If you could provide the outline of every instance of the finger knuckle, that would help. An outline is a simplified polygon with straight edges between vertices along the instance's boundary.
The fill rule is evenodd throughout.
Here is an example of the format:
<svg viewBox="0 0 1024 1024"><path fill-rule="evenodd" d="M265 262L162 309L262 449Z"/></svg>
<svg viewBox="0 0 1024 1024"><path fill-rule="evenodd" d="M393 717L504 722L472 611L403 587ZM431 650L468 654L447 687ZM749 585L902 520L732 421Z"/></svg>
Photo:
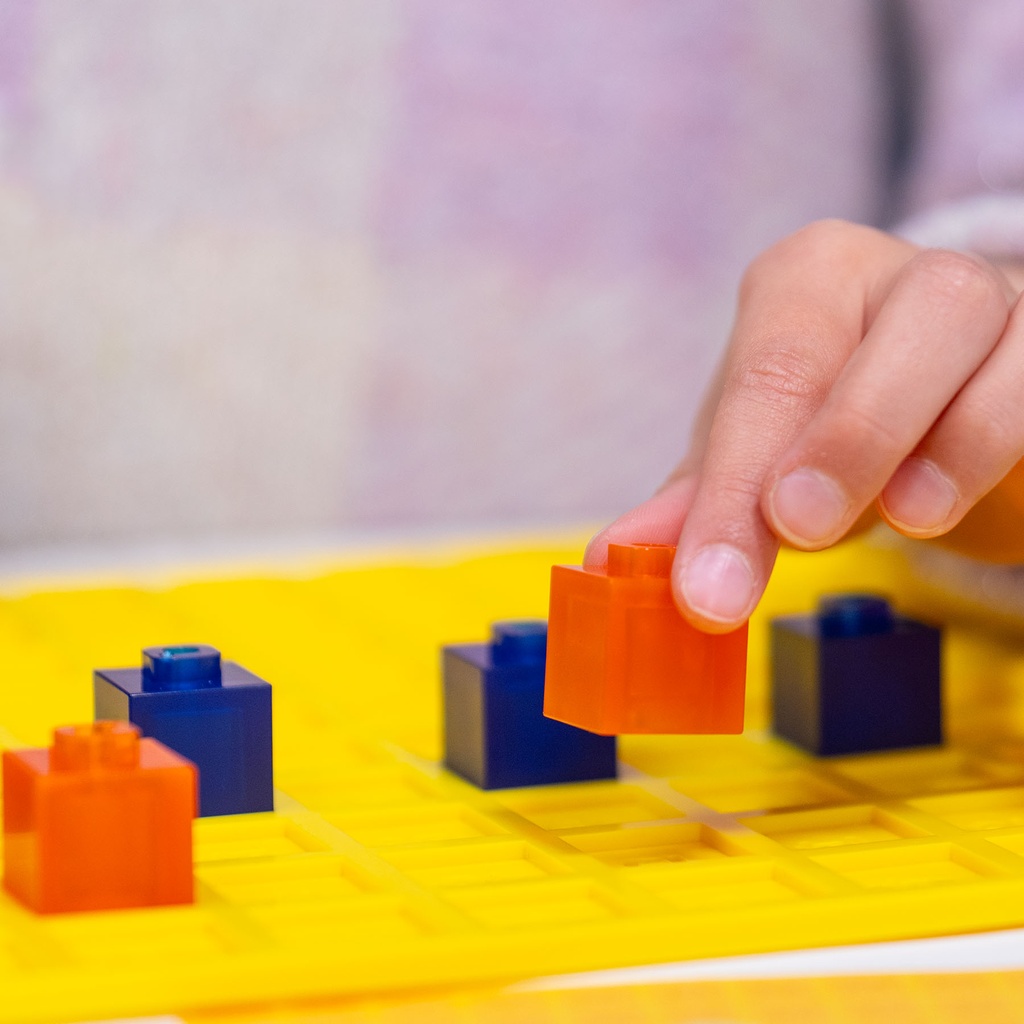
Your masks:
<svg viewBox="0 0 1024 1024"><path fill-rule="evenodd" d="M911 262L911 268L922 280L935 299L948 303L955 303L978 311L997 306L1006 309L1003 289L994 269L968 254L942 249L930 249L919 253Z"/></svg>
<svg viewBox="0 0 1024 1024"><path fill-rule="evenodd" d="M887 412L871 406L857 403L848 405L836 415L835 426L835 436L852 440L858 448L874 451L896 451L906 447L907 441L898 427L898 418L891 410Z"/></svg>
<svg viewBox="0 0 1024 1024"><path fill-rule="evenodd" d="M761 484L759 478L750 473L744 473L737 470L730 473L721 475L715 482L715 492L720 503L725 507L734 506L744 507L756 505L759 500Z"/></svg>
<svg viewBox="0 0 1024 1024"><path fill-rule="evenodd" d="M839 218L824 218L812 222L801 228L790 237L799 240L800 244L816 248L831 250L839 246L845 246L851 238L862 230L861 226Z"/></svg>
<svg viewBox="0 0 1024 1024"><path fill-rule="evenodd" d="M860 250L869 240L882 234L875 229L838 218L826 218L811 222L781 239L763 251L750 263L741 279L739 293L742 301L758 290L764 283L773 281L777 273L824 265L844 265L849 255Z"/></svg>
<svg viewBox="0 0 1024 1024"><path fill-rule="evenodd" d="M828 218L814 221L804 226L780 242L777 247L783 252L793 251L812 261L831 262L852 252L859 251L868 241L881 237L881 233L876 229L837 218Z"/></svg>
<svg viewBox="0 0 1024 1024"><path fill-rule="evenodd" d="M750 545L752 525L759 520L762 482L760 477L755 477L737 467L723 467L706 480L709 491L714 495L713 523L715 532L722 540L734 542L740 547L746 547Z"/></svg>
<svg viewBox="0 0 1024 1024"><path fill-rule="evenodd" d="M994 401L990 402L976 399L973 407L965 411L958 433L969 443L968 463L978 464L977 453L1000 459L1008 453L1018 457L1022 439L1019 411L1008 407L1005 403Z"/></svg>
<svg viewBox="0 0 1024 1024"><path fill-rule="evenodd" d="M786 346L769 344L762 350L753 354L737 367L733 380L734 391L742 397L772 404L812 403L816 405L823 401L829 385L823 380L817 362L808 354Z"/></svg>
<svg viewBox="0 0 1024 1024"><path fill-rule="evenodd" d="M833 249L855 226L837 219L828 219L813 222L784 237L761 252L749 265L743 279L756 282L766 271L798 259L802 260L819 252Z"/></svg>

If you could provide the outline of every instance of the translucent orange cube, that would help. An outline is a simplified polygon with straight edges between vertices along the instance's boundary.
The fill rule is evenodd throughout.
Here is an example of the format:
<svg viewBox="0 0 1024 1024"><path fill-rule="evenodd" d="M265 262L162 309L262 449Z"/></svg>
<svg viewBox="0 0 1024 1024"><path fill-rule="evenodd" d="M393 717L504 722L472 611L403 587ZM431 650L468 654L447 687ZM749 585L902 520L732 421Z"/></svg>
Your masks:
<svg viewBox="0 0 1024 1024"><path fill-rule="evenodd" d="M189 903L193 900L192 823L196 810L196 771L193 764L152 739L140 739L139 729L129 723L100 721L93 724L56 729L52 748L3 752L4 886L14 896L37 913L79 911Z"/></svg>
<svg viewBox="0 0 1024 1024"><path fill-rule="evenodd" d="M669 576L675 548L668 545L612 545L606 569L585 569L579 566L554 566L552 570L544 711L548 717L601 734L658 733L701 734L742 732L744 711L747 627L722 635L707 635L689 624L673 604Z"/></svg>

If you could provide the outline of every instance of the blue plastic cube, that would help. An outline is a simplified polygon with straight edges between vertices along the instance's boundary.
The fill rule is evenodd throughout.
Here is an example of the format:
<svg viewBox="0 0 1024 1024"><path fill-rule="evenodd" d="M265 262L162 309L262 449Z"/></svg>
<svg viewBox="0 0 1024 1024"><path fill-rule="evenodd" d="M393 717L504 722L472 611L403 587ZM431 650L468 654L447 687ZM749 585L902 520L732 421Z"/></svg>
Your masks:
<svg viewBox="0 0 1024 1024"><path fill-rule="evenodd" d="M141 668L105 669L94 672L95 715L97 719L121 719L137 725L145 735L156 739L196 764L199 770L199 813L203 816L244 813L273 810L273 785L271 685L231 661L222 662L219 651L206 645L146 647Z"/></svg>
<svg viewBox="0 0 1024 1024"><path fill-rule="evenodd" d="M860 753L941 744L942 736L940 629L894 614L886 599L871 595L844 595L822 599L817 615L779 618L772 622L771 637L773 726L776 734L819 756Z"/></svg>
<svg viewBox="0 0 1024 1024"><path fill-rule="evenodd" d="M599 735L543 717L543 699L547 628L544 621L497 622L492 628L492 642L444 647L443 651L445 766L482 788L495 789L616 778L616 738Z"/></svg>

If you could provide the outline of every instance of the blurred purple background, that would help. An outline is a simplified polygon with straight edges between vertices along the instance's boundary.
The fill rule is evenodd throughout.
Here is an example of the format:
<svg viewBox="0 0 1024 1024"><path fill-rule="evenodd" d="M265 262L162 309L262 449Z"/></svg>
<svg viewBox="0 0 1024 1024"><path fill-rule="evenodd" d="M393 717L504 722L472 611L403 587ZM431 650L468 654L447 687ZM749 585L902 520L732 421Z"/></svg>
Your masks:
<svg viewBox="0 0 1024 1024"><path fill-rule="evenodd" d="M0 0L0 541L212 534L226 531L376 525L526 523L601 519L646 496L683 452L696 402L728 333L736 283L745 263L765 245L817 216L877 220L886 205L893 119L891 46L871 0L558 0L146 0ZM932 3L936 24L956 22L955 3ZM915 184L921 203L945 198Z"/></svg>

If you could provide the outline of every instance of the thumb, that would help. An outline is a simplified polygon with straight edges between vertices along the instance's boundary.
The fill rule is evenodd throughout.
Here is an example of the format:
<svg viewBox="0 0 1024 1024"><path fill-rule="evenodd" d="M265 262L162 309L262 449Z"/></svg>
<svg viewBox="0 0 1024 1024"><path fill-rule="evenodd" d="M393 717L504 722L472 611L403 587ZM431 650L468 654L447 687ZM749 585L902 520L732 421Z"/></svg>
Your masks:
<svg viewBox="0 0 1024 1024"><path fill-rule="evenodd" d="M584 567L599 568L607 565L609 544L677 544L680 532L696 491L698 477L695 473L673 477L651 498L627 512L597 533L588 544L584 556Z"/></svg>

